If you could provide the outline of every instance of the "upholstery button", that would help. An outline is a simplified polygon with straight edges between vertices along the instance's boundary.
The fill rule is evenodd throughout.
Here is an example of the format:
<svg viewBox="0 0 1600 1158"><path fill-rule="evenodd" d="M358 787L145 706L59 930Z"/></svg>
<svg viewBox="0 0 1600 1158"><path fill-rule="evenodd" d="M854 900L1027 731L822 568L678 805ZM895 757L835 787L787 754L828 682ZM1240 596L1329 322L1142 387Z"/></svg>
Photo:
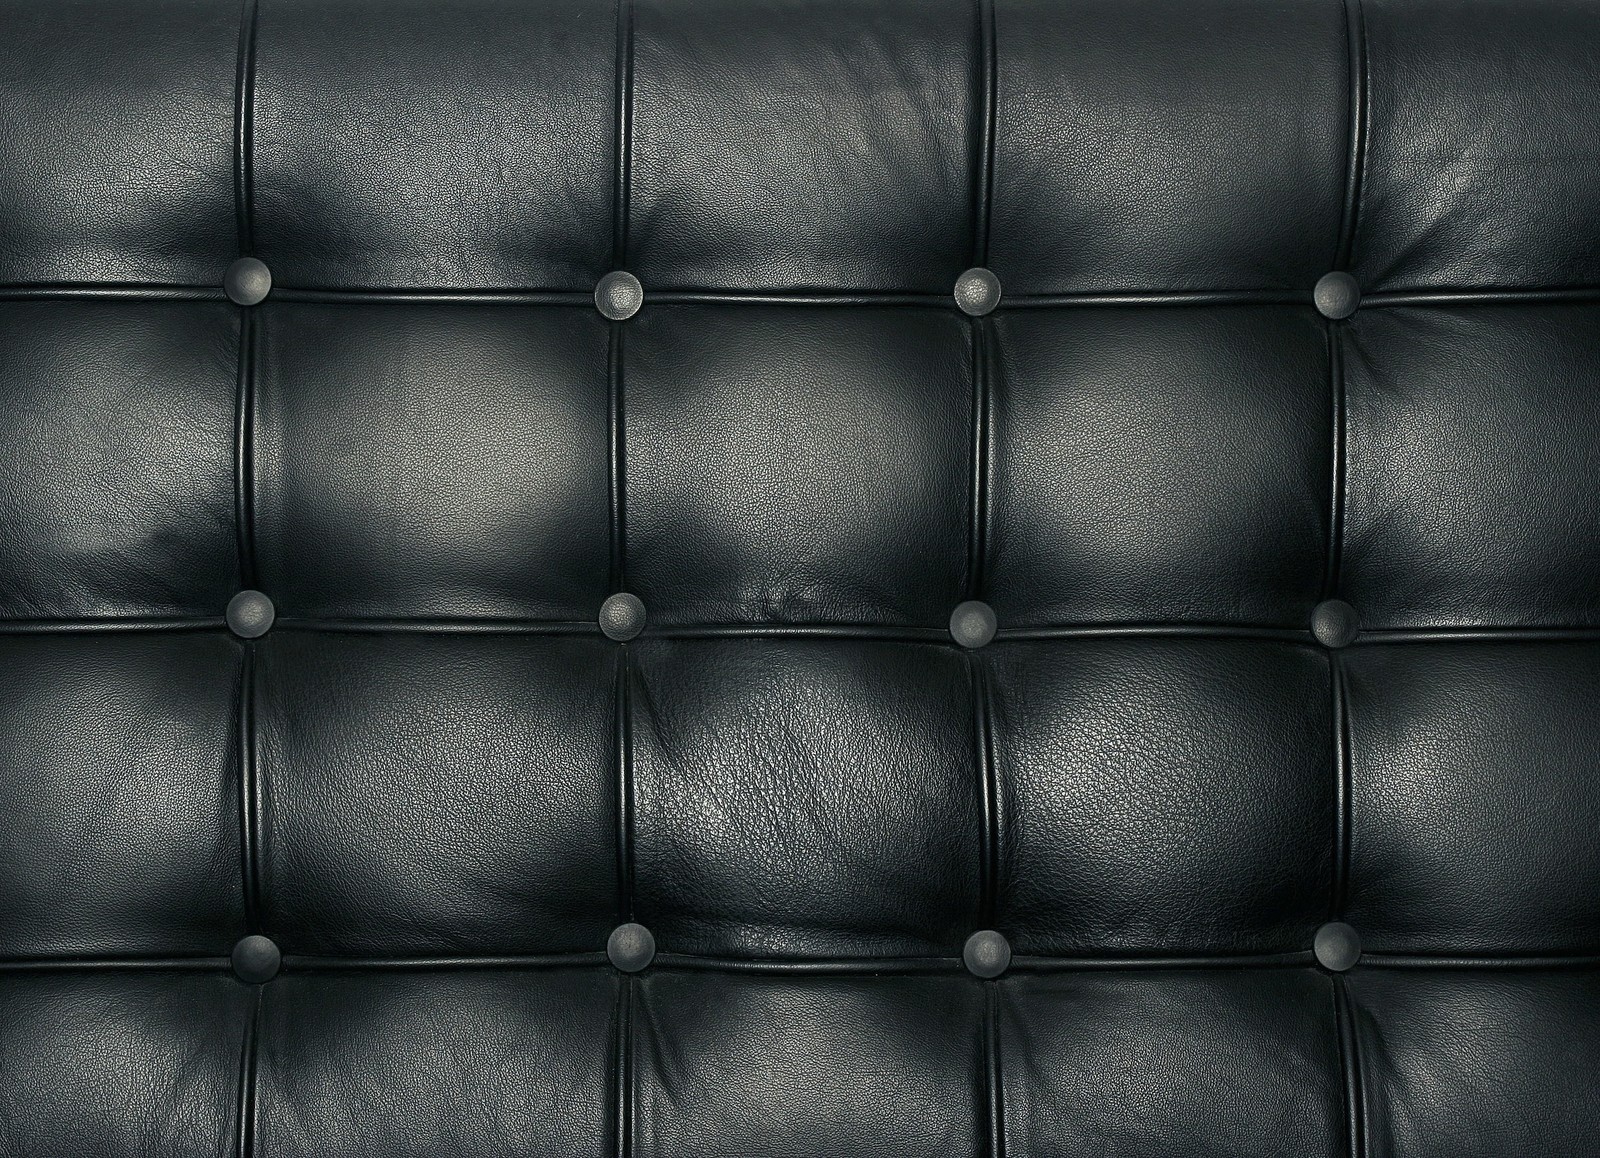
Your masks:
<svg viewBox="0 0 1600 1158"><path fill-rule="evenodd" d="M972 934L965 943L962 956L965 966L970 973L979 978L990 979L997 977L1006 971L1011 962L1012 952L1008 941L1001 933L991 930L982 930Z"/></svg>
<svg viewBox="0 0 1600 1158"><path fill-rule="evenodd" d="M631 922L617 926L609 936L606 949L607 957L615 968L626 973L638 973L651 964L656 952L656 945L654 937L650 930L641 924Z"/></svg>
<svg viewBox="0 0 1600 1158"><path fill-rule="evenodd" d="M1329 922L1319 928L1314 937L1313 950L1318 963L1325 969L1335 972L1345 972L1352 968L1360 958L1362 951L1360 938L1354 927L1342 922Z"/></svg>
<svg viewBox="0 0 1600 1158"><path fill-rule="evenodd" d="M646 609L641 600L631 593L617 593L607 598L602 605L599 616L599 625L603 633L611 639L619 641L631 640L640 634L646 623Z"/></svg>
<svg viewBox="0 0 1600 1158"><path fill-rule="evenodd" d="M1359 632L1359 615L1349 603L1336 599L1331 599L1318 604L1312 613L1311 630L1315 639L1325 647L1333 649L1346 647L1355 640Z"/></svg>
<svg viewBox="0 0 1600 1158"><path fill-rule="evenodd" d="M275 608L270 598L260 591L247 589L239 592L229 601L226 610L227 625L235 634L243 638L252 639L262 636L272 627L275 619Z"/></svg>
<svg viewBox="0 0 1600 1158"><path fill-rule="evenodd" d="M598 283L595 292L595 300L598 311L611 320L625 320L637 313L642 306L644 297L642 285L637 277L631 273L618 270L604 275Z"/></svg>
<svg viewBox="0 0 1600 1158"><path fill-rule="evenodd" d="M971 316L981 316L992 312L999 304L1002 294L1000 280L992 271L981 267L974 267L962 273L955 284L954 293L956 303L962 311Z"/></svg>
<svg viewBox="0 0 1600 1158"><path fill-rule="evenodd" d="M272 286L272 277L270 269L265 263L254 257L241 257L231 264L225 274L224 287L227 296L238 305L251 306L258 304L268 296Z"/></svg>
<svg viewBox="0 0 1600 1158"><path fill-rule="evenodd" d="M262 984L274 978L280 970L282 962L281 952L274 942L266 936L255 934L240 939L231 952L232 969L240 980L253 984Z"/></svg>
<svg viewBox="0 0 1600 1158"><path fill-rule="evenodd" d="M949 626L950 633L956 642L966 648L981 648L993 639L997 629L997 622L995 614L990 606L980 601L967 601L958 605L952 613Z"/></svg>
<svg viewBox="0 0 1600 1158"><path fill-rule="evenodd" d="M1327 273L1317 281L1313 292L1314 302L1319 312L1328 319L1339 320L1347 318L1354 314L1360 302L1361 294L1359 283L1351 274L1340 271Z"/></svg>

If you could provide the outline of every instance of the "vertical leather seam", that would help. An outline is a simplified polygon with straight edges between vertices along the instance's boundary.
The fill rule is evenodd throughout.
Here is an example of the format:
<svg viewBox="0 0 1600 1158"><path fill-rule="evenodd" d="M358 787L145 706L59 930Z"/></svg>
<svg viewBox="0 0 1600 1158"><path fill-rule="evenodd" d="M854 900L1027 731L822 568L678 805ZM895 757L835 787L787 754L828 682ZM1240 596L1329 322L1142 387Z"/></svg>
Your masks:
<svg viewBox="0 0 1600 1158"><path fill-rule="evenodd" d="M1355 1013L1344 976L1335 974L1332 978L1335 1017L1337 1022L1339 1055L1346 1116L1347 1150L1350 1158L1365 1158L1368 1150L1366 1132L1365 1089L1359 1037L1355 1021Z"/></svg>
<svg viewBox="0 0 1600 1158"><path fill-rule="evenodd" d="M1337 597L1342 579L1342 559L1344 544L1347 497L1347 400L1343 324L1330 320L1325 323L1329 370L1331 443L1330 466L1329 531L1326 567L1323 584L1323 599Z"/></svg>
<svg viewBox="0 0 1600 1158"><path fill-rule="evenodd" d="M616 1124L613 1145L616 1158L631 1158L633 1152L634 1088L633 1009L635 1001L635 976L623 975L619 980L617 1007L614 1069L615 1085L613 1096L616 1106Z"/></svg>
<svg viewBox="0 0 1600 1158"><path fill-rule="evenodd" d="M617 0L616 71L615 182L613 192L613 254L612 269L627 269L629 240L632 130L634 16L633 0Z"/></svg>
<svg viewBox="0 0 1600 1158"><path fill-rule="evenodd" d="M618 797L617 830L618 919L621 924L634 920L633 815L633 798L634 794L631 716L632 650L626 642L617 645L617 669L615 691L615 746L617 757L617 789Z"/></svg>
<svg viewBox="0 0 1600 1158"><path fill-rule="evenodd" d="M1335 770L1335 835L1330 919L1341 919L1347 905L1351 854L1351 817L1352 774L1349 721L1349 690L1347 670L1341 652L1331 650L1329 654Z"/></svg>
<svg viewBox="0 0 1600 1158"><path fill-rule="evenodd" d="M1349 73L1348 131L1349 143L1344 194L1338 247L1333 268L1347 271L1354 262L1356 236L1364 184L1365 161L1369 130L1370 102L1368 88L1368 52L1362 0L1344 0L1346 23L1346 51Z"/></svg>
<svg viewBox="0 0 1600 1158"><path fill-rule="evenodd" d="M260 1033L267 985L255 985L251 1013L246 1023L241 1050L235 1146L237 1158L253 1158L255 1150L258 1058Z"/></svg>
<svg viewBox="0 0 1600 1158"><path fill-rule="evenodd" d="M979 796L979 910L976 923L979 928L994 929L998 918L1000 881L1000 827L998 786L992 741L992 709L988 669L983 655L977 650L967 652L972 694L972 707ZM985 567L988 550L988 507L991 442L991 329L987 317L974 317L971 326L972 388L972 424L967 599L981 599L985 592ZM1002 1158L1004 1150L994 982L983 982L984 1002L983 1025L984 1070L982 1078L983 1141L990 1158ZM986 257L988 204L986 195L979 200L978 213L982 241L975 264L982 265ZM985 151L992 139L992 104L986 118ZM990 0L980 0L980 17L989 11Z"/></svg>
<svg viewBox="0 0 1600 1158"><path fill-rule="evenodd" d="M234 466L235 522L241 588L256 588L258 581L256 559L254 431L255 420L257 365L259 342L256 312L252 307L237 307L239 319L239 350L236 382Z"/></svg>
<svg viewBox="0 0 1600 1158"><path fill-rule="evenodd" d="M633 780L631 714L632 650L627 642L617 644L617 669L615 693L615 746L618 764L617 866L618 880L618 921L623 924L634 919L633 841ZM630 1158L633 1148L633 1026L634 976L624 974L619 981L614 1068L615 1133L614 1148L616 1158Z"/></svg>
<svg viewBox="0 0 1600 1158"><path fill-rule="evenodd" d="M991 385L990 360L991 332L987 318L972 318L971 328L972 420L968 559L966 599L982 600L985 590L988 525Z"/></svg>
<svg viewBox="0 0 1600 1158"><path fill-rule="evenodd" d="M993 755L991 710L987 667L978 651L968 651L968 659L972 691L975 740L975 755L979 776L979 796L980 816L979 851L980 855L978 928L993 928L998 909L999 877L999 832L998 797Z"/></svg>
<svg viewBox="0 0 1600 1158"><path fill-rule="evenodd" d="M988 262L997 112L997 59L994 0L975 0L977 28L978 88L977 124L978 138L974 152L974 205L973 266L986 267Z"/></svg>
<svg viewBox="0 0 1600 1158"><path fill-rule="evenodd" d="M1004 1097L1000 1052L998 1001L1000 981L996 979L984 982L984 1040L986 1139L988 1158L1005 1158Z"/></svg>
<svg viewBox="0 0 1600 1158"><path fill-rule="evenodd" d="M239 255L251 255L254 250L253 219L253 111L254 101L256 36L258 18L258 0L243 0L240 23L236 75L234 140L235 154L235 193Z"/></svg>
<svg viewBox="0 0 1600 1158"><path fill-rule="evenodd" d="M238 715L240 771L241 885L246 932L253 933L261 932L259 867L260 801L256 731L257 705L256 641L243 640Z"/></svg>
<svg viewBox="0 0 1600 1158"><path fill-rule="evenodd" d="M611 321L609 325L608 353L607 357L608 397L610 577L610 593L626 591L625 522L625 457L623 348L624 344L623 322Z"/></svg>

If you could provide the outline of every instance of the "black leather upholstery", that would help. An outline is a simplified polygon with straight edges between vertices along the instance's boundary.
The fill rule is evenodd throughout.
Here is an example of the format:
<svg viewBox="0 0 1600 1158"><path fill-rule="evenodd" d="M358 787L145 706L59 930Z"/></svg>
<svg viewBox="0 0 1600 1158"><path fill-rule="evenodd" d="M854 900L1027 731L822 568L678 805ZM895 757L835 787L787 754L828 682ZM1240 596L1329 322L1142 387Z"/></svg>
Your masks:
<svg viewBox="0 0 1600 1158"><path fill-rule="evenodd" d="M1600 8L1578 0L470 0L466 0L0 0L0 1152L3 1156L985 1158L1552 1158L1600 1153Z"/></svg>

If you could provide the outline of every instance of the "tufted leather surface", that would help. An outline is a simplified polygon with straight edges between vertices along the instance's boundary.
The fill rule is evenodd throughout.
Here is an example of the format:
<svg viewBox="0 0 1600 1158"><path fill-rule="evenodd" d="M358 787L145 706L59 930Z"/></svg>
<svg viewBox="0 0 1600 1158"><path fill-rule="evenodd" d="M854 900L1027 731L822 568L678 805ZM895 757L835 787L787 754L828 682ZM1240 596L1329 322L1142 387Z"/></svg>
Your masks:
<svg viewBox="0 0 1600 1158"><path fill-rule="evenodd" d="M1023 1156L1449 1158L1600 1155L1600 489L1600 4L1557 0L305 0L0 0L0 1153L8 1157Z"/></svg>

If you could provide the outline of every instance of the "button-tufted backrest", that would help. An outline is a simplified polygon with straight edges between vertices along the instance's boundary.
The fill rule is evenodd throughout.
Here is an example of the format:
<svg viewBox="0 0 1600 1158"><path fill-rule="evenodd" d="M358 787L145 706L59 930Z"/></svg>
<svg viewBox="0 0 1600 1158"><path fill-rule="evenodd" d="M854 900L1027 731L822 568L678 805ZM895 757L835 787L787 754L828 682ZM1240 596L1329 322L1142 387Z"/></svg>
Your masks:
<svg viewBox="0 0 1600 1158"><path fill-rule="evenodd" d="M0 1154L10 1157L1088 1158L1557 1158L1600 1150L1600 4L1567 0L111 0L107 0L0 0Z"/></svg>

